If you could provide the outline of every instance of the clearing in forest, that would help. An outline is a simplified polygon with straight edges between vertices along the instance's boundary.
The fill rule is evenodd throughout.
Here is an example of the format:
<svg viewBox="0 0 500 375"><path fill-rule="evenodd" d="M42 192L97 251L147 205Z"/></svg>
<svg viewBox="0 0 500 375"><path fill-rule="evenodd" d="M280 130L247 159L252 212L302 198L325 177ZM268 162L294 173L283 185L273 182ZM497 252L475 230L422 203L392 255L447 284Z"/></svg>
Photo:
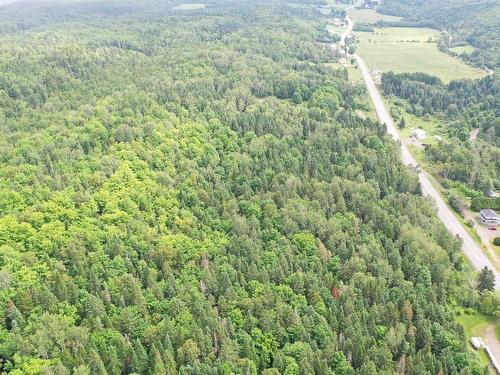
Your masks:
<svg viewBox="0 0 500 375"><path fill-rule="evenodd" d="M455 53L459 54L466 53L471 54L476 50L473 46L469 45L463 45L465 46L461 46L449 48L449 50Z"/></svg>
<svg viewBox="0 0 500 375"><path fill-rule="evenodd" d="M360 55L372 70L393 71L398 73L407 72L423 72L440 77L445 82L459 78L482 78L486 73L481 70L468 65L459 59L439 51L436 41L440 33L436 30L421 28L377 28L372 32L360 32L356 33L359 43L357 48Z"/></svg>
<svg viewBox="0 0 500 375"><path fill-rule="evenodd" d="M500 340L500 336L498 330L500 327L498 319L493 318L477 312L473 312L466 314L457 315L457 321L463 325L468 342L472 336L480 337L484 339L492 330L493 336L496 334L497 340ZM479 350L478 354L481 361L485 366L489 366L490 361L484 350ZM490 367L489 374L497 374Z"/></svg>

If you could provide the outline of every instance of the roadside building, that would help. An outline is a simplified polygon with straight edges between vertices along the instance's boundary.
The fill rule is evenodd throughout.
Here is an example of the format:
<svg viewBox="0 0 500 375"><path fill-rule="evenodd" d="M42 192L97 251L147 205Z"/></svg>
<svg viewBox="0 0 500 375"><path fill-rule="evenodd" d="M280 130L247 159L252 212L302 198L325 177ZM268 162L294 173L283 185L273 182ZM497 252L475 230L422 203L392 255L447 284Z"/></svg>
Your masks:
<svg viewBox="0 0 500 375"><path fill-rule="evenodd" d="M382 80L382 72L379 70L373 70L372 72L372 76L375 83L380 84Z"/></svg>
<svg viewBox="0 0 500 375"><path fill-rule="evenodd" d="M491 198L493 198L497 197L497 193L494 191L490 189L487 193L487 196Z"/></svg>
<svg viewBox="0 0 500 375"><path fill-rule="evenodd" d="M483 224L493 226L497 226L499 219L497 214L493 210L489 209L484 209L480 211L479 218Z"/></svg>
<svg viewBox="0 0 500 375"><path fill-rule="evenodd" d="M349 61L346 57L342 57L337 61L340 61L338 62L344 66L349 66L350 64L349 65Z"/></svg>
<svg viewBox="0 0 500 375"><path fill-rule="evenodd" d="M418 129L414 129L411 133L411 137L418 140L424 140L427 136L427 135L426 131L420 128L416 128Z"/></svg>
<svg viewBox="0 0 500 375"><path fill-rule="evenodd" d="M339 26L344 26L345 24L343 20L339 18L334 18L333 21L334 26L341 27Z"/></svg>

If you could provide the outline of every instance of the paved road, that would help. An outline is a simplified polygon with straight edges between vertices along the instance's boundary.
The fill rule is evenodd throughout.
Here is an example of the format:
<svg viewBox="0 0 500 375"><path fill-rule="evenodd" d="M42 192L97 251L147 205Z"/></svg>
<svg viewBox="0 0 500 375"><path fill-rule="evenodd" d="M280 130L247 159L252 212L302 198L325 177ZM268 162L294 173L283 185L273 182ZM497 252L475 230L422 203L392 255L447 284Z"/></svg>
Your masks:
<svg viewBox="0 0 500 375"><path fill-rule="evenodd" d="M351 34L353 27L353 23L349 16L347 15L346 14L347 28L341 35L340 45L345 46L345 39ZM346 13L348 9L350 9L349 7L346 11Z"/></svg>
<svg viewBox="0 0 500 375"><path fill-rule="evenodd" d="M485 266L493 270L496 280L496 289L500 291L500 274L463 226L450 210L444 201L441 195L434 187L431 183L430 179L426 172L422 171L419 175L420 184L424 195L430 197L435 201L438 211L438 215L445 225L449 232L460 237L463 241L463 250L475 270L480 270ZM408 166L417 166L417 163L401 139L392 119L384 105L383 101L373 80L369 70L363 60L358 55L354 55L368 91L375 108L379 121L386 124L388 133L397 141L401 142L401 157L404 164Z"/></svg>

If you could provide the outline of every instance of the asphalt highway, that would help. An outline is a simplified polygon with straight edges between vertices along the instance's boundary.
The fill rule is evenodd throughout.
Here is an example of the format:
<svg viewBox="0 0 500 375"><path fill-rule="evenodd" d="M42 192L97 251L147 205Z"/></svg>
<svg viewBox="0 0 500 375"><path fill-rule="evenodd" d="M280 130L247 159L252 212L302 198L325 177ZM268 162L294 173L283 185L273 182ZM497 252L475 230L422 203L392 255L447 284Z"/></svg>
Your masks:
<svg viewBox="0 0 500 375"><path fill-rule="evenodd" d="M496 289L500 291L500 275L492 263L473 239L461 223L455 216L445 202L438 190L433 186L429 177L425 171L421 170L419 174L419 178L423 194L433 200L437 208L437 214L448 230L452 234L458 236L462 239L462 249L474 269L479 271L486 266L493 271L496 279ZM393 139L400 142L401 146L401 159L405 165L410 166L417 167L417 162L402 141L394 123L386 108L369 70L365 63L359 55L354 55L364 80L368 92L375 108L378 119L381 123L385 123L388 133L392 135ZM347 31L342 40L343 42L352 29L352 22L348 20L349 26Z"/></svg>

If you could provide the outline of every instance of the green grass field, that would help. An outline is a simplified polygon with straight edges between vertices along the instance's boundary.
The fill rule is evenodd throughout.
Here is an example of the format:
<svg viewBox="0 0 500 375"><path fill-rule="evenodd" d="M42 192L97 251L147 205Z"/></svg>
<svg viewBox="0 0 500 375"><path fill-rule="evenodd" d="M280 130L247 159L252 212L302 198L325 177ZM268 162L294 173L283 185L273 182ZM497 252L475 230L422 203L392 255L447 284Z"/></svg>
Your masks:
<svg viewBox="0 0 500 375"><path fill-rule="evenodd" d="M347 66L348 75L348 79L356 83L361 83L363 82L363 78L361 73L359 69L355 66L349 66L348 68Z"/></svg>
<svg viewBox="0 0 500 375"><path fill-rule="evenodd" d="M385 15L377 13L374 9L350 9L347 11L350 18L355 22L363 23L367 23L371 24L380 21L398 21L402 18L393 16Z"/></svg>
<svg viewBox="0 0 500 375"><path fill-rule="evenodd" d="M339 36L344 32L347 26L341 26L327 25L327 30L332 34L336 34Z"/></svg>
<svg viewBox="0 0 500 375"><path fill-rule="evenodd" d="M458 54L466 53L470 54L474 52L475 50L476 49L472 46L470 45L467 45L463 46L455 47L448 49L451 51Z"/></svg>
<svg viewBox="0 0 500 375"><path fill-rule="evenodd" d="M473 336L483 336L484 332L488 325L493 324L498 324L498 321L493 318L484 315L479 313L474 313L470 314L462 314L457 317L457 321L463 325L465 330L466 335L469 340ZM483 349L477 352L481 361L485 365L489 365L490 361L487 356ZM490 370L490 374L495 374L494 370ZM497 327L497 338L498 336L498 325Z"/></svg>
<svg viewBox="0 0 500 375"><path fill-rule="evenodd" d="M491 244L492 245L494 252L495 250L496 255L500 257L500 246L498 246L494 245L493 241L492 239ZM500 337L499 332L497 332L497 336L498 334L499 336ZM499 329L500 331L500 327L496 327ZM497 235L500 236L500 233Z"/></svg>
<svg viewBox="0 0 500 375"><path fill-rule="evenodd" d="M469 66L459 59L439 51L436 43L428 41L437 39L438 34L437 30L418 28L378 28L373 32L363 32L355 33L359 41L357 48L358 52L372 70L403 72L425 72L440 77L443 81L448 82L453 79L462 78L482 78L486 73L479 69Z"/></svg>
<svg viewBox="0 0 500 375"><path fill-rule="evenodd" d="M347 69L349 82L350 81L351 81L356 84L361 83L363 82L363 78L360 71L357 67L353 65L350 65L345 67ZM339 63L328 63L327 65L336 69L344 69L343 65Z"/></svg>
<svg viewBox="0 0 500 375"><path fill-rule="evenodd" d="M436 40L440 33L436 30L427 28L413 28L393 27L391 28L376 28L374 33L361 33L364 34L369 34L368 39L375 43L393 43L416 42L426 43L430 40Z"/></svg>
<svg viewBox="0 0 500 375"><path fill-rule="evenodd" d="M457 317L457 321L461 323L464 326L465 332L468 337L477 336L483 336L485 330L489 324L493 324L496 322L495 319L476 312L477 313L467 314L463 313Z"/></svg>

